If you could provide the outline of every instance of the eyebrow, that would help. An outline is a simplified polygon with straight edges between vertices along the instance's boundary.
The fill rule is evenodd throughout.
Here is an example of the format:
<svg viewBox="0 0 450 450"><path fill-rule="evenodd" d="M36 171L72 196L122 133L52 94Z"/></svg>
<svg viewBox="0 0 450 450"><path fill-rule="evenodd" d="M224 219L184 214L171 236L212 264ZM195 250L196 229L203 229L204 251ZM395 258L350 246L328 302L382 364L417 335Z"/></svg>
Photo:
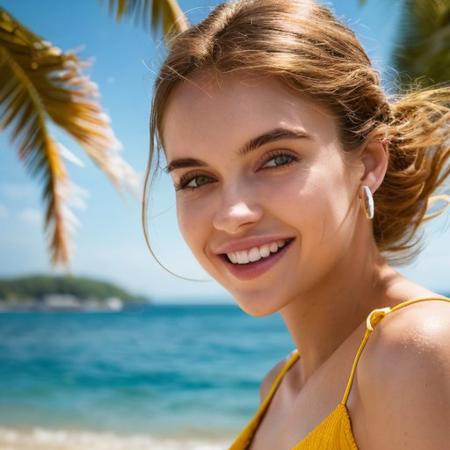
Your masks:
<svg viewBox="0 0 450 450"><path fill-rule="evenodd" d="M271 130L251 139L240 148L237 152L237 154L243 156L253 151L266 144L284 139L311 139L313 138L301 129L279 127ZM201 160L194 158L179 158L171 161L164 169L167 174L176 169L192 167L206 167L208 164Z"/></svg>

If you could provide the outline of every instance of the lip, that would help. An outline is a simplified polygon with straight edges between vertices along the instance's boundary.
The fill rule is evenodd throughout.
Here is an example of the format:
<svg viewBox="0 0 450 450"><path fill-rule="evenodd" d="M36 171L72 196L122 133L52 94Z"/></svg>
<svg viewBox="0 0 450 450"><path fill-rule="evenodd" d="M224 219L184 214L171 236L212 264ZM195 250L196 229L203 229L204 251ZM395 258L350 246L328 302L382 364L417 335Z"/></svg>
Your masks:
<svg viewBox="0 0 450 450"><path fill-rule="evenodd" d="M288 252L291 245L295 238L291 238L289 242L276 253L271 254L268 258L262 258L255 262L247 264L234 264L230 262L225 254L217 256L220 260L231 273L232 275L241 280L249 280L260 276L271 268Z"/></svg>
<svg viewBox="0 0 450 450"><path fill-rule="evenodd" d="M225 244L217 248L214 253L218 255L233 252L241 251L246 250L250 250L254 247L259 247L263 245L281 240L293 239L293 236L271 235L265 236L255 236L243 239L232 241Z"/></svg>

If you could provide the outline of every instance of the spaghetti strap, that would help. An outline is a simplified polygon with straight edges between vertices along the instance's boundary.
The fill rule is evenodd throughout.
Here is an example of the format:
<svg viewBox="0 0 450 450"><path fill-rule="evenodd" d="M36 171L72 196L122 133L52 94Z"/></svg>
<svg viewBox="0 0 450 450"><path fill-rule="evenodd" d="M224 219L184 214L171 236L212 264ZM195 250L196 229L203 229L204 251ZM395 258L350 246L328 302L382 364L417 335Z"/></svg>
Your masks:
<svg viewBox="0 0 450 450"><path fill-rule="evenodd" d="M293 349L284 359L284 363L272 382L272 383L266 395L261 404L262 409L266 408L265 407L265 403L269 403L272 397L285 374L295 362L299 357L299 353L297 349Z"/></svg>
<svg viewBox="0 0 450 450"><path fill-rule="evenodd" d="M294 363L299 357L299 353L297 349L293 349L286 357L284 363L272 382L271 386L270 386L266 395L260 405L261 409L265 409L266 403L269 403L272 397L285 374Z"/></svg>
<svg viewBox="0 0 450 450"><path fill-rule="evenodd" d="M402 302L392 307L387 307L375 309L370 312L366 319L366 327L364 336L354 358L350 374L343 397L340 403L345 406L349 395L357 365L362 352L374 328L385 315L409 305L417 302L429 300L441 300L450 302L450 298L436 297L419 297L421 298L412 299Z"/></svg>
<svg viewBox="0 0 450 450"><path fill-rule="evenodd" d="M299 357L299 353L297 349L295 349L288 354L289 355L285 358L285 362L277 374L264 398L260 404L254 416L242 431L238 437L229 448L228 450L241 450L246 449L253 438L255 432L258 427L261 420L264 415L269 404L284 375Z"/></svg>

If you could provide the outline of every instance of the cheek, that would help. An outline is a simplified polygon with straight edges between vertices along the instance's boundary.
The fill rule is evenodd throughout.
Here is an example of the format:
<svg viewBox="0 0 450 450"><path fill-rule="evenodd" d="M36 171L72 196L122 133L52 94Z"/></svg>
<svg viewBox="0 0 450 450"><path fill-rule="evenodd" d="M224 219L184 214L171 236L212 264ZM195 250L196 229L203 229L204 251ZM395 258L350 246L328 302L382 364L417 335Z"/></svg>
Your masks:
<svg viewBox="0 0 450 450"><path fill-rule="evenodd" d="M298 229L304 242L304 250L314 250L320 245L333 245L333 239L337 238L340 231L340 226L345 220L349 206L348 195L343 179L344 175L340 168L329 165L310 166L308 171L300 174L296 172L285 177L278 183L272 184L261 190L261 197L266 199L265 204L271 211L275 217Z"/></svg>
<svg viewBox="0 0 450 450"><path fill-rule="evenodd" d="M309 255L315 254L327 255L331 258L335 255L340 254L347 249L354 234L355 219L351 205L349 192L342 173L336 171L327 173L323 172L318 176L311 179L308 189L300 199L305 231L308 235L305 244L305 249Z"/></svg>
<svg viewBox="0 0 450 450"><path fill-rule="evenodd" d="M323 170L309 167L307 171L303 172L296 171L274 179L259 188L258 197L262 199L267 215L271 215L281 222L283 222L299 230L301 234L305 233L310 234L313 229L316 233L322 222L329 221L328 214L330 214L328 176L323 174Z"/></svg>
<svg viewBox="0 0 450 450"><path fill-rule="evenodd" d="M177 199L176 206L178 225L181 233L186 243L196 257L200 256L206 241L207 229L212 220L210 217L210 212L207 207L200 202L191 201L182 199Z"/></svg>

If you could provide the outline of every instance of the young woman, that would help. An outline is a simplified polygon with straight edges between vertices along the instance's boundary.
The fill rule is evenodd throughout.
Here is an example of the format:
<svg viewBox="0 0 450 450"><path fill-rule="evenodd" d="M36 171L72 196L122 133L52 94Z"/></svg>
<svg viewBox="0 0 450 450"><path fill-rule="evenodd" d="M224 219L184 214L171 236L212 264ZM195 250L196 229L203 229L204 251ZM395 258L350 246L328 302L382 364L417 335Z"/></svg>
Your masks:
<svg viewBox="0 0 450 450"><path fill-rule="evenodd" d="M295 344L295 350L271 369L261 384L261 406L232 445L231 449L274 450L300 449L443 450L449 443L450 300L402 276L391 265L409 261L419 252L418 226L426 219L431 196L448 178L450 88L414 92L388 100L380 85L379 78L354 34L325 7L307 0L245 0L217 6L207 18L175 38L155 84L151 123L151 147L144 194L143 222L146 233L147 184L155 149L162 148L176 191L177 217L181 233L201 266L231 293L242 310L257 318L279 312Z"/></svg>

